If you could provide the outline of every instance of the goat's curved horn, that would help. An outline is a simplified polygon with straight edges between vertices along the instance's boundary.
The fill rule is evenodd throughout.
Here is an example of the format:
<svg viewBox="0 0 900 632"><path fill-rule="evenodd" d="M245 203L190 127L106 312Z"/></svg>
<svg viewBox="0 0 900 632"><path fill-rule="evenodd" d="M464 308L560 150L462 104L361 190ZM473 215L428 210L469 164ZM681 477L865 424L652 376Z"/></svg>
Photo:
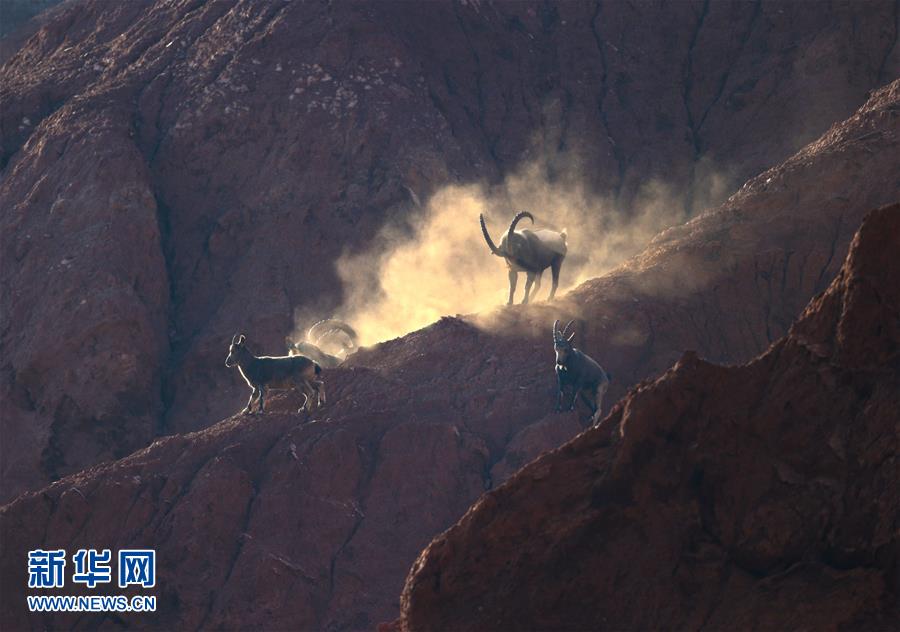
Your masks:
<svg viewBox="0 0 900 632"><path fill-rule="evenodd" d="M330 318L319 321L311 326L307 332L307 340L312 343L318 345L321 340L327 336L337 331L345 333L351 341L354 347L357 345L358 335L356 331L348 324L338 319Z"/></svg>
<svg viewBox="0 0 900 632"><path fill-rule="evenodd" d="M554 338L557 338L559 333L558 326L560 321L557 318L554 323L553 328L553 332Z"/></svg>
<svg viewBox="0 0 900 632"><path fill-rule="evenodd" d="M563 330L562 331L561 336L565 337L567 333L570 326L575 322L574 320L570 320L565 326Z"/></svg>
<svg viewBox="0 0 900 632"><path fill-rule="evenodd" d="M348 324L338 320L336 320L332 329L328 333L332 333L338 331L345 333L354 347L357 347L358 336L357 332Z"/></svg>
<svg viewBox="0 0 900 632"><path fill-rule="evenodd" d="M487 229L483 214L480 214L480 223L483 235L492 253L497 256L503 256L503 254L495 245L491 238Z"/></svg>
<svg viewBox="0 0 900 632"><path fill-rule="evenodd" d="M245 339L246 338L244 334L239 334L238 337L237 341L234 343L238 345L244 344L243 343Z"/></svg>
<svg viewBox="0 0 900 632"><path fill-rule="evenodd" d="M306 335L306 341L315 344L317 335L321 335L319 330L323 328L329 324L330 319L325 319L316 322L307 330Z"/></svg>
<svg viewBox="0 0 900 632"><path fill-rule="evenodd" d="M237 339L239 338L240 334L235 334L232 339L231 344L237 344Z"/></svg>
<svg viewBox="0 0 900 632"><path fill-rule="evenodd" d="M346 339L341 341L342 348L349 350L355 350L358 346L358 338L355 334L355 331L350 328L353 334L349 333L346 329L336 328L328 331L326 335L336 334L334 333L342 332L346 334Z"/></svg>
<svg viewBox="0 0 900 632"><path fill-rule="evenodd" d="M521 219L526 218L530 219L533 224L534 222L534 218L529 212L525 211L521 211L517 213L510 224L507 235L507 244L511 244L511 238L517 224Z"/></svg>
<svg viewBox="0 0 900 632"><path fill-rule="evenodd" d="M573 331L571 334L567 339L568 343L569 341L570 343L575 336L575 332Z"/></svg>
<svg viewBox="0 0 900 632"><path fill-rule="evenodd" d="M339 327L334 327L329 329L317 337L314 344L321 345L323 341L338 333L344 333L350 340L349 344L345 341L341 341L341 346L346 349L347 348L355 348L355 338L344 329Z"/></svg>

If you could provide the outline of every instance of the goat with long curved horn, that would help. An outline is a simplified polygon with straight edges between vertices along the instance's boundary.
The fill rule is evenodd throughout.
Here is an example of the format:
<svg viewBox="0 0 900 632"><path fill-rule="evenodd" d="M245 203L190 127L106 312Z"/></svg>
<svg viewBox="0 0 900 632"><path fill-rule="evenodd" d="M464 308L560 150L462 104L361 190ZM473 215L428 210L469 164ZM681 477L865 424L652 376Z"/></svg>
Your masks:
<svg viewBox="0 0 900 632"><path fill-rule="evenodd" d="M559 232L548 230L516 230L517 223L525 218L535 221L533 216L528 211L520 211L513 219L499 246L496 246L489 235L483 215L479 216L482 232L492 254L504 257L508 266L509 289L508 304L512 304L519 272L525 272L527 277L523 304L528 302L533 283L535 293L540 289L542 273L549 267L552 269L553 282L549 297L550 301L554 298L558 285L561 266L567 252L566 235L565 231Z"/></svg>

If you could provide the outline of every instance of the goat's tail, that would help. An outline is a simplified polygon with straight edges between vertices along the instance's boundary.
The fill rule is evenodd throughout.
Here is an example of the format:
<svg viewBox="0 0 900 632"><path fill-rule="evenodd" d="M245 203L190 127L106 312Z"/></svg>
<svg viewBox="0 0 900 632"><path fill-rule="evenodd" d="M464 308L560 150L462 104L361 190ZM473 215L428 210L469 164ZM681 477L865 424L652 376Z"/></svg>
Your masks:
<svg viewBox="0 0 900 632"><path fill-rule="evenodd" d="M560 235L564 243L567 241L567 229L565 228L564 227L560 233Z"/></svg>

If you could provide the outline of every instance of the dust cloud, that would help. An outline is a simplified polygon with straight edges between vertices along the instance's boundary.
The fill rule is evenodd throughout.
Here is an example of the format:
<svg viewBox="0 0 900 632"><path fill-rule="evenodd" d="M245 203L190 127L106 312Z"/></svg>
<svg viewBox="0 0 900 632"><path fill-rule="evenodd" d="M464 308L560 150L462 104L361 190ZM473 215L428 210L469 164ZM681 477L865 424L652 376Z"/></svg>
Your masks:
<svg viewBox="0 0 900 632"><path fill-rule="evenodd" d="M592 194L579 177L547 179L537 161L518 170L499 185L472 184L447 186L435 192L416 216L384 227L366 253L344 255L335 263L345 291L344 302L336 315L354 325L363 346L393 338L427 325L444 316L488 311L506 303L508 290L507 270L503 259L491 254L481 234L478 217L483 212L493 241L498 245L516 211L528 210L536 217L534 227L567 231L568 254L562 268L559 293L611 270L644 248L651 238L660 231L687 218L678 193L661 180L646 183L628 209L618 209L611 196ZM550 269L545 272L537 300L545 301L552 285ZM525 275L520 273L515 302L520 302L524 291ZM527 218L519 223L518 229L533 228Z"/></svg>

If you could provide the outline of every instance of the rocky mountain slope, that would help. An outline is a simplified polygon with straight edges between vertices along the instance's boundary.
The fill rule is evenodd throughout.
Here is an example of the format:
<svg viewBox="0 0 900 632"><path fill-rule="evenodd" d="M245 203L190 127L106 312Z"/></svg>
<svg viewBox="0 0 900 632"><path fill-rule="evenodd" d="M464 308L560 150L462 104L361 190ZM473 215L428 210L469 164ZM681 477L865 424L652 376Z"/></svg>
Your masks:
<svg viewBox="0 0 900 632"><path fill-rule="evenodd" d="M2 421L2 500L100 461L124 456L164 433L199 429L230 413L245 395L238 380L221 367L224 342L238 329L250 332L263 350L280 349L298 305L328 313L342 298L332 261L346 248L359 249L387 218L400 216L447 182L497 181L525 160L539 160L550 178L576 164L596 191L611 195L626 213L645 180L660 177L674 187L675 204L688 213L703 207L709 172L722 172L738 183L784 158L860 105L870 90L900 75L897 46L897 2L756 3L680 2L662 7L617 3L467 2L419 5L400 2L318 4L238 1L114 2L87 0L63 4L0 70L0 322ZM806 174L823 191L778 198L779 209L819 205L830 219L819 227L835 248L827 257L809 253L813 274L792 255L782 293L767 294L780 260L777 253L743 272L766 300L753 303L751 322L734 339L710 333L710 352L737 360L759 351L779 334L813 291L824 287L862 210L885 201L887 184L870 177L870 152L894 141L882 134L847 142L847 162L836 172ZM667 354L653 355L654 341L641 350L645 370L667 366Z"/></svg>
<svg viewBox="0 0 900 632"><path fill-rule="evenodd" d="M594 629L895 629L900 617L900 293L900 204L870 213L854 240L847 261L827 291L813 300L788 335L746 366L720 367L688 353L664 376L631 391L601 424L523 468L502 487L483 496L459 523L434 540L415 563L403 593L401 619L394 627L401 630Z"/></svg>
<svg viewBox="0 0 900 632"><path fill-rule="evenodd" d="M158 614L122 619L131 625L173 628L204 626L335 629L365 629L397 617L401 587L411 563L434 535L454 523L481 494L545 449L561 444L582 429L579 415L555 415L550 326L555 317L579 316L582 346L616 375L609 397L615 402L631 381L664 370L689 347L708 357L752 352L786 330L798 296L824 289L839 269L849 235L861 221L864 207L897 196L900 83L877 91L862 109L783 164L750 181L722 207L658 238L648 251L606 277L584 285L562 302L498 310L488 327L482 317L447 318L423 330L356 354L345 367L325 373L331 402L312 424L290 411L299 404L289 398L273 401L274 412L263 417L234 417L196 433L165 438L121 461L92 467L36 493L26 493L0 510L0 591L0 625L14 629L65 626L70 619L29 617L22 610L26 551L38 547L152 546L159 551Z"/></svg>

